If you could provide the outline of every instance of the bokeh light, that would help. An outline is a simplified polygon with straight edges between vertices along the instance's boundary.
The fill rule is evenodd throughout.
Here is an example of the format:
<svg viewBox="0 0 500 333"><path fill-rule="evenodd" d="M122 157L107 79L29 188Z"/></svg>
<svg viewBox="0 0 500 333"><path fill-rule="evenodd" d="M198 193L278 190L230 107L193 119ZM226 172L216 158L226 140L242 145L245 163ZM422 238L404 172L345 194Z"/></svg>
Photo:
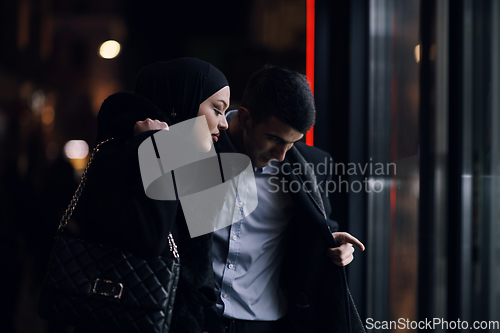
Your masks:
<svg viewBox="0 0 500 333"><path fill-rule="evenodd" d="M119 53L121 48L120 44L117 41L113 40L108 40L101 45L99 51L100 56L105 59L112 59L116 57Z"/></svg>
<svg viewBox="0 0 500 333"><path fill-rule="evenodd" d="M87 156L89 151L89 147L87 143L85 141L81 140L70 140L65 144L64 149L65 155L70 159L83 159Z"/></svg>
<svg viewBox="0 0 500 333"><path fill-rule="evenodd" d="M414 51L415 59L418 64L420 60L421 51L420 50L420 44L416 46L415 45Z"/></svg>
<svg viewBox="0 0 500 333"><path fill-rule="evenodd" d="M54 120L55 114L54 108L53 107L49 105L44 107L41 114L41 119L43 124L48 126L52 124Z"/></svg>

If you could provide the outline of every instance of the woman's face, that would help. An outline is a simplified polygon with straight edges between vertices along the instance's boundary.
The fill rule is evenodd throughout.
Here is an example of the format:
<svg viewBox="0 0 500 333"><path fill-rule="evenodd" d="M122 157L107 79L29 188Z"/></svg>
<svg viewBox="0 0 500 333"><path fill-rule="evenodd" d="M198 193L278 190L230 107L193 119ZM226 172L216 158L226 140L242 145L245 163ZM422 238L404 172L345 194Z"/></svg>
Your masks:
<svg viewBox="0 0 500 333"><path fill-rule="evenodd" d="M229 86L225 86L201 103L199 109L198 116L205 116L213 141L217 142L219 136L220 130L225 130L229 127L225 117L225 112L229 106L230 96L230 90Z"/></svg>

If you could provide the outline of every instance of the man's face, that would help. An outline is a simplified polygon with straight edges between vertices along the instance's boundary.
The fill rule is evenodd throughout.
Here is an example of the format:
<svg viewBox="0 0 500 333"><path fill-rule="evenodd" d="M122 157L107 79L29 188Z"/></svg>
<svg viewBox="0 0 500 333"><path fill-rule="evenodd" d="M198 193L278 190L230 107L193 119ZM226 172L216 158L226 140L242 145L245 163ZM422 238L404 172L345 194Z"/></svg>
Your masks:
<svg viewBox="0 0 500 333"><path fill-rule="evenodd" d="M285 157L286 152L292 147L294 143L302 138L303 134L297 131L274 116L271 116L266 120L254 126L251 123L245 128L243 137L247 155L250 157L254 167L262 168L267 165L270 161L275 160L282 161Z"/></svg>

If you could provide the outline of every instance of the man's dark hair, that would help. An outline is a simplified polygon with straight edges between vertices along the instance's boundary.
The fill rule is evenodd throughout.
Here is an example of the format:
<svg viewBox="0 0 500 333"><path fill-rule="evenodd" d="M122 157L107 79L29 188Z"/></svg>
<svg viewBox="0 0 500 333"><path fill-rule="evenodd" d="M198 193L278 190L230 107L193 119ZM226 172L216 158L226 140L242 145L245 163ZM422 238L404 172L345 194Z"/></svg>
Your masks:
<svg viewBox="0 0 500 333"><path fill-rule="evenodd" d="M253 74L250 78L245 89L242 100L242 106L248 109L251 115L255 125L261 123L271 116L274 116L297 131L304 134L314 125L315 113L314 99L308 82L306 76L294 71L282 68L271 66L266 66Z"/></svg>

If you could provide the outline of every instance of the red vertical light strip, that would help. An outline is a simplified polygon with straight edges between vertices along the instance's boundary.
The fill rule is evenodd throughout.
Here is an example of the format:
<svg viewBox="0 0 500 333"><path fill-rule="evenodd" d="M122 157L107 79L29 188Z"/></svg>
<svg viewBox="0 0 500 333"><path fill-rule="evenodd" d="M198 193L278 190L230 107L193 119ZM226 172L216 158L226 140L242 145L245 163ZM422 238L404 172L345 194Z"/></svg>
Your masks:
<svg viewBox="0 0 500 333"><path fill-rule="evenodd" d="M392 17L392 55L393 59L391 78L391 159L391 163L396 163L397 159L398 117L398 91L397 87L398 83L397 70L398 51L397 46L398 29L396 13L393 12ZM391 175L390 200L390 259L390 275L389 279L391 288L389 292L390 302L389 306L391 309L395 304L395 294L396 256L395 238L396 236L396 218L397 204L396 175Z"/></svg>
<svg viewBox="0 0 500 333"><path fill-rule="evenodd" d="M315 46L315 0L306 0L306 72L313 95L314 93L314 68ZM306 144L312 146L314 145L314 126L306 133Z"/></svg>

